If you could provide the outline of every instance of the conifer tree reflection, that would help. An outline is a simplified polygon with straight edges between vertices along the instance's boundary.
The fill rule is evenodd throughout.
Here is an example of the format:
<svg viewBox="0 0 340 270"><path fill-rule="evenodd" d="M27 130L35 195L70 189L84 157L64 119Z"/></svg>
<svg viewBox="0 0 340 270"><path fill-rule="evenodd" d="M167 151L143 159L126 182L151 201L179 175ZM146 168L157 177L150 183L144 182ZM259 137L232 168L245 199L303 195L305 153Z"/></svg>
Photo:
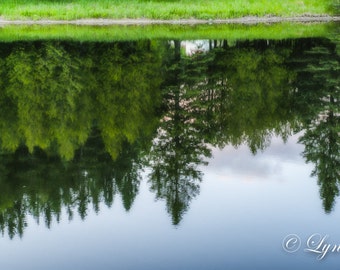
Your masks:
<svg viewBox="0 0 340 270"><path fill-rule="evenodd" d="M10 238L17 234L21 236L26 225L26 217L31 214L38 222L43 221L49 228L55 221L59 222L65 211L69 219L73 218L76 211L83 220L88 215L90 205L98 213L101 201L111 207L116 193L120 192L126 212L130 209L139 190L142 157L150 146L157 121L156 109L160 100L159 58L157 44L147 41L95 45L48 41L7 44L0 44L2 56L0 63L1 78L0 101L1 108L0 115L0 224L3 233L7 230Z"/></svg>
<svg viewBox="0 0 340 270"><path fill-rule="evenodd" d="M159 49L157 43L152 46L151 41L145 41L120 43L109 45L98 45L97 52L97 69L95 73L97 80L97 86L100 90L95 96L96 101L95 111L97 116L97 123L98 127L101 132L107 150L114 159L118 156L124 141L131 143L135 142L142 132L152 132L156 123L154 117L155 111L160 101L160 95L159 86L161 82L159 69L161 64L159 54Z"/></svg>
<svg viewBox="0 0 340 270"><path fill-rule="evenodd" d="M198 85L200 91L196 106L200 108L199 115L201 126L208 142L221 148L228 144L237 147L242 144L247 144L253 153L264 149L268 146L273 135L281 136L285 140L292 132L292 128L295 124L294 117L289 109L290 103L290 91L293 74L287 68L284 63L290 52L290 44L280 43L273 41L269 42L261 40L251 42L241 41L232 46L228 45L227 40L213 42L215 47L207 55L208 63L205 73L206 79Z"/></svg>
<svg viewBox="0 0 340 270"><path fill-rule="evenodd" d="M194 54L189 57L180 53L180 41L174 41L174 47L171 62L167 63L168 68L167 79L165 86L165 101L162 103L167 105L167 113L164 117L159 129L159 133L154 145L152 183L152 190L156 192L158 198L166 199L168 211L173 217L173 223L177 224L182 213L186 211L185 207L198 191L199 185L193 186L194 182L199 183L201 178L200 173L197 169L199 164L203 164L203 157L207 157L211 154L206 144L222 147L229 144L236 147L243 143L247 144L253 153L263 149L267 147L273 134L279 135L285 140L292 132L292 128L295 124L294 114L289 111L290 102L292 73L288 71L284 63L290 52L289 45L272 42L269 44L265 41L257 41L252 44L245 42L239 42L236 47L229 46L226 40L210 42L210 51L206 53L200 53ZM182 194L191 190L191 195L181 199L179 189L182 184Z"/></svg>
<svg viewBox="0 0 340 270"><path fill-rule="evenodd" d="M300 142L304 144L305 148L303 155L307 162L311 162L315 165L312 175L317 177L324 209L327 212L331 212L334 206L335 199L339 194L340 176L339 178L340 156L340 143L339 139L340 129L340 106L339 102L340 98L340 55L336 53L336 46L325 39L322 43L317 44L311 44L310 48L303 56L306 62L305 66L300 68L300 78L296 81L299 82L297 94L298 102L302 111L303 123L305 130L304 135L300 138Z"/></svg>
<svg viewBox="0 0 340 270"><path fill-rule="evenodd" d="M122 143L126 140L131 144L144 132L151 132L155 125L154 117L155 109L160 101L159 80L160 61L158 44L145 41L106 44L82 44L50 41L38 42L16 43L8 45L0 44L3 49L3 60L0 61L1 84L0 105L3 105L0 114L0 141L2 148L14 152L20 144L25 144L32 153L35 146L48 151L57 150L64 159L72 160L75 150L85 143L90 133L94 122L99 127L108 152L115 158L119 155Z"/></svg>
<svg viewBox="0 0 340 270"><path fill-rule="evenodd" d="M81 219L85 219L91 205L95 211L99 213L100 203L104 202L108 207L112 205L116 194L120 193L126 212L130 209L139 190L140 178L141 153L143 150L140 145L125 145L126 151L122 152L114 162L105 149L101 138L95 130L86 144L77 152L74 160L66 163L56 156L47 156L45 152L37 148L31 154L26 147L21 147L13 154L4 154L0 156L2 168L7 170L1 170L0 181L0 228L3 234L6 230L11 239L17 234L21 237L27 224L26 220L29 214L40 224L41 219L49 229L54 222L59 222L65 213L71 221L76 210Z"/></svg>
<svg viewBox="0 0 340 270"><path fill-rule="evenodd" d="M166 113L163 117L158 130L158 134L154 141L150 157L150 161L152 169L150 176L151 190L156 193L156 198L165 200L168 213L171 215L173 225L179 224L184 214L188 209L190 201L199 194L200 183L202 175L198 168L199 165L204 164L203 158L210 156L210 152L204 142L199 129L195 126L197 121L192 104L195 97L193 90L189 87L188 78L192 79L193 76L186 78L190 72L195 72L195 70L185 70L189 73L182 73L183 68L189 68L186 58L181 56L180 47L180 41L175 40L170 63L168 67L171 72L168 76L165 87L165 99L163 103L167 106Z"/></svg>
<svg viewBox="0 0 340 270"><path fill-rule="evenodd" d="M88 106L82 107L87 78L91 78L89 70L80 59L66 50L65 46L57 42L38 42L25 44L15 44L11 52L6 59L7 74L5 74L6 83L3 91L16 103L17 112L16 131L10 130L12 134L21 134L10 139L2 135L2 140L9 139L3 143L13 151L23 140L31 152L36 145L45 150L52 146L57 147L64 158L71 159L76 148L86 141L91 125L91 119L83 117L82 113L89 115L89 111L83 111L90 108ZM4 131L9 131L8 126Z"/></svg>
<svg viewBox="0 0 340 270"><path fill-rule="evenodd" d="M174 225L179 224L191 202L199 193L202 174L199 168L211 154L207 145L218 146L247 144L253 153L265 148L274 134L286 139L294 127L298 131L306 127L306 132L301 141L306 146L304 154L306 160L315 163L314 172L318 177L325 210L330 211L339 192L339 59L332 44L321 40L283 41L240 41L229 45L226 40L210 42L210 51L186 56L181 51L181 41L175 40L171 48L161 48L163 42L142 41L118 43L75 44L64 42L35 42L24 45L20 43L8 45L0 44L2 55L0 62L0 144L0 230L8 232L9 236L22 235L29 215L50 227L66 214L70 220L78 214L84 220L91 207L99 213L101 202L111 207L117 193L121 194L124 207L127 212L131 207L138 192L141 179L140 172L148 160L152 170L149 181L156 198L166 200L166 207ZM292 69L297 75L287 68L286 63L288 58L297 60ZM162 116L156 133L159 117L159 103L163 94ZM161 75L161 52L170 55L163 55L164 79ZM301 56L296 50L311 51ZM158 90L163 79L162 93Z"/></svg>

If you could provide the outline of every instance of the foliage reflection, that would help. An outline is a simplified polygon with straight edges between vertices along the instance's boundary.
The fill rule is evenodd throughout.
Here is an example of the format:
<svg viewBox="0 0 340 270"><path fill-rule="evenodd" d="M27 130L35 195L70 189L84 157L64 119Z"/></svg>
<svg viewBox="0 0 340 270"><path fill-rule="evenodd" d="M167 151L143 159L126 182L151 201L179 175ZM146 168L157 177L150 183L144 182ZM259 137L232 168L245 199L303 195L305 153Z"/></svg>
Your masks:
<svg viewBox="0 0 340 270"><path fill-rule="evenodd" d="M200 166L206 165L213 147L248 145L253 154L266 148L274 135L286 139L295 132L305 131L299 141L305 145L304 156L307 162L313 162L325 211L330 212L339 193L339 64L339 39L303 39L280 41L264 40L229 42L225 40L202 41L202 47L197 46L188 53L184 53L192 44L182 41L146 41L115 43L35 42L0 43L0 107L0 149L0 229L11 237L23 234L29 215L50 227L54 219L58 223L64 212L71 220L76 211L83 220L91 207L98 213L101 202L111 207L116 194L120 194L126 211L130 209L138 192L143 168L149 167L148 182L157 199L164 200L173 224L178 225L189 208L191 201L199 194L202 177Z"/></svg>

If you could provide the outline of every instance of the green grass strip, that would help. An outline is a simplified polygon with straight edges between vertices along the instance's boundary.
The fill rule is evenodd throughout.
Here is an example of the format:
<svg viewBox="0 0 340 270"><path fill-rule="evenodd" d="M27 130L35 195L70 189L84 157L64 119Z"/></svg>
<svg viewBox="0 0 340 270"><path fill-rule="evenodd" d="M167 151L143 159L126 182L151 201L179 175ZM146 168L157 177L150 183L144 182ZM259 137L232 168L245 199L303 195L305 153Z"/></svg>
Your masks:
<svg viewBox="0 0 340 270"><path fill-rule="evenodd" d="M266 15L281 16L293 16L323 14L328 14L332 12L332 8L340 0L286 0L282 1L274 0L170 0L95 0L1 0L0 9L0 17L7 19L54 19L71 20L83 18L112 18L116 19L129 18L170 19L187 19L191 18L204 19L222 19L249 16L262 16Z"/></svg>
<svg viewBox="0 0 340 270"><path fill-rule="evenodd" d="M179 39L183 40L204 39L226 39L230 40L259 39L281 39L311 37L324 37L328 35L329 31L335 27L339 27L339 24L333 23L315 23L311 24L293 23L285 23L250 25L241 25L237 24L225 25L197 25L193 26L169 25L125 26L121 25L105 26L48 25L42 26L35 25L7 26L0 28L0 41L5 42L24 40L49 40L54 39L63 40L86 41L99 41L103 42L148 39Z"/></svg>

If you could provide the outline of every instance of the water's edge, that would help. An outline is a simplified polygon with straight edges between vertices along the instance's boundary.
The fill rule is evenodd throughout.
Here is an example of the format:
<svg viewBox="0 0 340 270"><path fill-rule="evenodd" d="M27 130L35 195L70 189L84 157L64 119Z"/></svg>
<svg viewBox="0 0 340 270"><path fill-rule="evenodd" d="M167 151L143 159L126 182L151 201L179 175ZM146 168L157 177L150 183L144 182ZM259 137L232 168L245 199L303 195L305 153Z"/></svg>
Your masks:
<svg viewBox="0 0 340 270"><path fill-rule="evenodd" d="M0 26L11 25L83 25L91 25L95 26L106 25L152 25L156 24L183 25L208 24L246 24L248 25L262 23L269 23L292 22L308 23L319 22L340 22L340 16L319 15L315 15L311 16L303 15L305 16L283 17L270 16L260 17L247 17L227 19L204 20L194 19L166 20L138 19L92 19L66 20L8 20L0 18Z"/></svg>

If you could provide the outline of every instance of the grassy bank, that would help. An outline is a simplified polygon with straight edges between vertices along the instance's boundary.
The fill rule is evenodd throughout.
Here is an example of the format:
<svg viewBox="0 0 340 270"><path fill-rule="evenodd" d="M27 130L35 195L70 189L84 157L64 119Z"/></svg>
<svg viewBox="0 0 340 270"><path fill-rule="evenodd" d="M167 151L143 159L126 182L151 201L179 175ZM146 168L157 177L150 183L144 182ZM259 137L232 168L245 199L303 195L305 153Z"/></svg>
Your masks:
<svg viewBox="0 0 340 270"><path fill-rule="evenodd" d="M171 19L197 18L198 19L221 19L248 16L263 16L267 15L284 16L314 15L331 13L329 6L340 0L286 0L282 1L272 0L164 0L64 0L1 0L0 9L0 17L7 19L57 19L70 20L84 18L113 18L117 19L126 18Z"/></svg>
<svg viewBox="0 0 340 270"><path fill-rule="evenodd" d="M127 26L119 25L100 27L96 26L50 25L40 26L36 25L28 26L6 26L0 30L0 42L8 42L24 40L45 40L49 39L83 41L99 41L104 42L147 39L179 39L183 40L206 39L226 39L231 43L236 40L271 39L285 39L311 37L327 37L332 30L339 25L334 23L324 24L303 24L282 23L278 24L274 24L243 25L199 25L191 26L169 25Z"/></svg>

